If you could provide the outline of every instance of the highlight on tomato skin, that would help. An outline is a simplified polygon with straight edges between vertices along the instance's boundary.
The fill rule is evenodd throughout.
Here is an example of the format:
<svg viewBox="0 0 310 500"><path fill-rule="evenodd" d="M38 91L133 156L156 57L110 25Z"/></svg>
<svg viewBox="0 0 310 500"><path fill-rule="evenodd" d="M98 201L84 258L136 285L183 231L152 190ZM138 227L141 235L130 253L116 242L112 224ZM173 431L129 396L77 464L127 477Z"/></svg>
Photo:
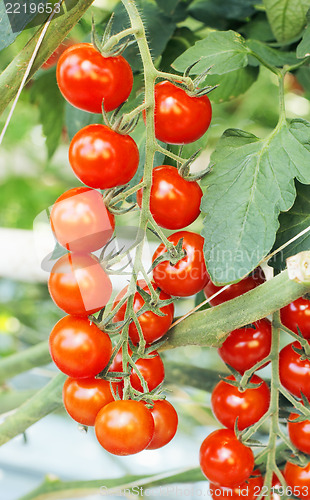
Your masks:
<svg viewBox="0 0 310 500"><path fill-rule="evenodd" d="M48 287L51 297L57 306L68 314L85 317L98 311L104 307L108 302L112 293L112 284L109 277L101 266L97 257L90 254L82 254L68 253L59 258L53 266L48 282Z"/></svg>
<svg viewBox="0 0 310 500"><path fill-rule="evenodd" d="M104 203L102 195L96 190L85 187L79 187L70 189L59 196L52 207L50 214L50 221L52 230L58 243L68 250L74 252L89 253L102 248L111 238L113 234L115 226L115 220L114 215L110 213Z"/></svg>
<svg viewBox="0 0 310 500"><path fill-rule="evenodd" d="M87 318L68 315L58 321L52 330L49 339L49 347L52 359L58 368L67 375L76 378L85 378L94 377L103 370L108 363L110 359L112 351L112 343L108 334L102 331L93 323Z"/></svg>

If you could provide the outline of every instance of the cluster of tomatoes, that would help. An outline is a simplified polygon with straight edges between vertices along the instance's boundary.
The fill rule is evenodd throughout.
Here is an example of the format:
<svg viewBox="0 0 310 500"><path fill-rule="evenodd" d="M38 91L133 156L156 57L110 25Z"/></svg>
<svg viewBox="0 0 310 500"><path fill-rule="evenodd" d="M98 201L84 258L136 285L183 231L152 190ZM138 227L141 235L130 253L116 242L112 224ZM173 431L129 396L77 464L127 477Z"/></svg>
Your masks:
<svg viewBox="0 0 310 500"><path fill-rule="evenodd" d="M252 450L236 437L235 430L242 431L259 421L268 410L270 402L270 391L268 385L254 373L249 380L250 385L242 390L232 374L219 382L212 392L211 403L214 415L225 428L213 432L203 441L200 451L200 462L202 471L210 481L210 491L213 498L223 499L228 496L235 498L242 496L253 500L261 494L263 486L263 477L259 470L254 468L254 456ZM253 324L231 332L218 351L222 360L241 376L257 364L259 369L264 367L267 363L260 364L270 354L272 329L269 319L263 319ZM292 394L298 398L302 397L302 392L309 400L310 362L292 348L302 348L297 341L281 349L279 356L279 374L282 385ZM306 298L300 298L280 310L281 323L295 334L301 334L305 339L310 339L310 301ZM283 494L292 494L300 498L310 498L310 461L304 468L288 460L284 469L284 476L287 483L287 489ZM213 306L234 298L260 285L264 280L263 272L259 267L251 275L237 283L232 285L210 301ZM293 412L288 419L288 432L292 444L303 453L310 454L310 420L299 420L295 424L294 420L301 416ZM210 280L204 290L207 298L212 297L219 289ZM278 478L274 476L272 486L275 490L281 486Z"/></svg>
<svg viewBox="0 0 310 500"><path fill-rule="evenodd" d="M88 318L105 307L112 295L112 285L104 264L94 253L104 247L113 235L115 220L100 191L122 186L129 182L137 171L139 160L138 148L131 136L100 123L82 128L72 139L69 150L69 162L75 174L86 186L69 189L57 199L50 212L50 224L56 240L68 252L57 260L52 269L48 285L50 294L57 306L68 314L53 327L49 341L51 355L58 368L68 376L63 389L63 399L66 410L81 425L94 426L98 442L109 452L119 455L126 455L161 447L168 443L176 433L178 421L177 413L171 404L161 397L159 390L165 375L163 360L152 345L166 334L173 321L174 309L171 296L187 296L201 291L209 280L203 256L203 238L198 234L187 231L178 231L168 238L173 246L181 240L184 257L173 266L167 259L155 266L151 285L142 280L137 280L137 290L133 298L133 310L139 325L132 321L128 325L129 343L114 348L109 334ZM104 56L90 44L76 44L66 49L59 59L57 66L57 81L62 94L72 105L89 112L107 112L115 109L128 97L132 89L133 77L130 66L122 56ZM205 132L211 122L211 104L206 96L197 97L189 95L182 89L165 80L155 86L155 121L156 137L166 142L185 143L195 140ZM173 166L164 165L154 168L151 192L150 211L155 222L162 227L178 230L192 223L199 215L202 192L197 182L185 180ZM115 298L112 308L115 312L112 323L125 324L127 286ZM151 297L150 285L158 297L158 309L147 308L142 314L137 314L145 304L145 293ZM124 397L124 377L129 377L132 397ZM147 349L142 357L137 354L141 333ZM168 250L161 243L153 257L153 262ZM137 194L138 206L142 204L143 188ZM181 107L184 111L184 123L180 124L179 115ZM124 348L129 356L124 357ZM171 129L176 134L173 139Z"/></svg>

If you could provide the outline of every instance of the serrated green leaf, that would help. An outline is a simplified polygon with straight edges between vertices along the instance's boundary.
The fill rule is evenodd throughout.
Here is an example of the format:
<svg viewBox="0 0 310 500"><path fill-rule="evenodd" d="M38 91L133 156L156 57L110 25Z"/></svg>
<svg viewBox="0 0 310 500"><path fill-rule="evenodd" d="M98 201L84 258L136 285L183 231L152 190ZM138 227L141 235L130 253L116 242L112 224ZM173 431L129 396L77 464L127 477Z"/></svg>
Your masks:
<svg viewBox="0 0 310 500"><path fill-rule="evenodd" d="M289 211L280 215L279 220L280 226L273 249L277 249L292 238L305 229L310 226L310 186L298 183L296 184L297 196L294 205ZM291 244L275 256L269 263L277 270L283 270L286 266L285 262L287 258L302 251L310 249L310 233L307 233Z"/></svg>
<svg viewBox="0 0 310 500"><path fill-rule="evenodd" d="M205 239L204 251L208 270L212 280L218 285L237 281L256 267L260 261L272 248L279 224L278 219L279 212L289 210L294 202L296 193L293 180L295 176L302 183L310 183L310 146L309 141L310 123L303 120L294 120L288 125L283 125L262 141L255 136L239 130L226 130L210 160L214 167L202 182L207 186L201 208L205 216L202 234Z"/></svg>
<svg viewBox="0 0 310 500"><path fill-rule="evenodd" d="M137 0L136 4L143 19L147 34L152 57L155 59L162 54L169 40L175 31L176 25L184 16L186 17L185 3L181 4L183 10L183 14L177 9L173 15L168 15L161 10L156 3L149 0ZM119 3L115 9L114 14L113 27L112 32L117 33L129 27L129 20L127 12L122 3ZM134 72L142 70L142 63L137 44L132 44L125 50L123 55L128 60Z"/></svg>
<svg viewBox="0 0 310 500"><path fill-rule="evenodd" d="M212 86L218 84L218 87L210 93L209 97L212 102L220 103L222 102L231 100L246 92L256 80L259 72L257 67L253 67L247 66L247 67L222 75L211 75L207 77L205 83Z"/></svg>
<svg viewBox="0 0 310 500"><path fill-rule="evenodd" d="M301 41L297 47L296 52L297 58L301 58L308 57L310 56L310 25L308 25L305 30Z"/></svg>
<svg viewBox="0 0 310 500"><path fill-rule="evenodd" d="M43 72L35 79L31 88L31 100L38 104L43 133L46 138L46 145L48 154L48 158L51 158L58 146L63 126L64 104L64 100L58 88L56 80L56 76L54 71L47 72Z"/></svg>
<svg viewBox="0 0 310 500"><path fill-rule="evenodd" d="M248 50L244 40L241 35L233 31L219 32L213 31L205 38L197 42L174 61L173 68L178 71L183 71L195 61L200 61L191 69L191 74L197 75L201 73L211 66L210 74L219 74L219 75L245 67L248 63Z"/></svg>
<svg viewBox="0 0 310 500"><path fill-rule="evenodd" d="M250 49L258 55L266 62L272 66L281 67L287 64L292 65L296 64L300 61L296 58L295 52L291 52L283 51L270 47L266 44L260 41L256 40L247 40L247 44ZM251 57L250 62L251 64L256 65L260 64L257 59Z"/></svg>
<svg viewBox="0 0 310 500"><path fill-rule="evenodd" d="M79 130L88 125L92 124L103 123L103 117L99 114L89 113L74 107L66 102L65 107L65 121L70 142L74 136Z"/></svg>
<svg viewBox="0 0 310 500"><path fill-rule="evenodd" d="M266 9L267 16L273 32L276 38L280 42L285 42L290 41L300 34L306 23L306 16L307 12L310 7L310 0L262 0Z"/></svg>

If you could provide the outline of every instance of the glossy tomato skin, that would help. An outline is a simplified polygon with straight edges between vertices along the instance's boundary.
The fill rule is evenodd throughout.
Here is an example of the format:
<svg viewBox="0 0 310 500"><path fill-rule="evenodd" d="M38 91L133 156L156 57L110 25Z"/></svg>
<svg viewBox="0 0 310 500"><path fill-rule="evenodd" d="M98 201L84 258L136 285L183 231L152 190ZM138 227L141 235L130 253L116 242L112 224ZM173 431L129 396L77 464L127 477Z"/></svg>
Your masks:
<svg viewBox="0 0 310 500"><path fill-rule="evenodd" d="M139 152L135 141L128 135L123 135L102 124L93 124L85 127L78 131L71 141L69 149L69 160L72 168L75 174L81 182L93 188L106 189L125 184L130 181L135 174L137 170L139 162Z"/></svg>
<svg viewBox="0 0 310 500"><path fill-rule="evenodd" d="M166 400L155 400L153 408L150 411L153 417L155 426L154 433L150 443L147 447L147 449L151 450L160 448L166 445L172 440L176 433L178 425L178 417L177 413L172 405Z"/></svg>
<svg viewBox="0 0 310 500"><path fill-rule="evenodd" d="M142 401L130 400L121 400L110 403L102 408L96 417L95 426L95 430L98 441L104 449L113 454L123 456L137 453L145 449L151 441L154 431L154 420L151 413Z"/></svg>
<svg viewBox="0 0 310 500"><path fill-rule="evenodd" d="M196 220L200 213L200 204L203 193L199 185L196 181L187 181L179 175L177 168L167 165L163 165L154 168L152 174L152 183L150 199L150 209L154 219L158 225L167 229L176 230L187 226ZM142 206L142 200L143 188L137 192L137 201L140 207Z"/></svg>
<svg viewBox="0 0 310 500"><path fill-rule="evenodd" d="M169 304L169 305L162 307L161 310L166 316L159 316L152 312L148 311L139 316L138 320L141 326L144 338L147 344L151 344L166 334L172 323L174 312L174 304ZM139 341L139 336L138 331L135 325L132 322L129 326L129 335L132 341L136 345ZM144 300L138 292L135 292L133 308L135 312L138 312L144 304ZM125 303L114 316L113 322L118 322L124 320L127 303L126 301ZM117 296L113 304L113 308L117 305L124 295L126 294L128 287L125 287ZM142 288L149 293L149 289L144 280L138 280L137 284ZM162 300L169 300L171 297L161 290L159 297ZM155 289L157 284L153 283Z"/></svg>
<svg viewBox="0 0 310 500"><path fill-rule="evenodd" d="M293 495L305 500L310 500L310 461L305 467L301 467L288 461L285 466L284 471L284 476L288 487L292 488L292 493Z"/></svg>
<svg viewBox="0 0 310 500"><path fill-rule="evenodd" d="M210 495L213 500L227 500L227 498L231 498L233 500L239 500L243 498L247 500L255 500L259 495L263 485L263 478L259 470L256 470L252 472L251 476L255 476L249 478L243 483L239 485L232 488L225 487L211 483L209 487L210 489Z"/></svg>
<svg viewBox="0 0 310 500"><path fill-rule="evenodd" d="M69 103L78 108L89 112L101 114L102 110L102 102L104 98L104 108L107 112L117 108L123 102L127 99L131 91L133 83L133 75L129 64L122 56L108 57L103 57L91 44L85 43L80 43L70 47L60 56L57 66L56 75L59 88L64 97Z"/></svg>
<svg viewBox="0 0 310 500"><path fill-rule="evenodd" d="M226 290L210 301L210 305L215 306L237 297L253 289L265 282L265 276L263 270L259 267L258 267L248 276L242 280L229 286ZM210 279L204 289L204 293L207 299L224 287L214 285Z"/></svg>
<svg viewBox="0 0 310 500"><path fill-rule="evenodd" d="M144 378L147 384L149 392L151 391L164 381L165 371L163 362L160 356L156 350L149 354L154 357L144 358L138 359L135 363L141 374ZM142 385L138 376L136 372L132 369L131 371L130 380L132 387L139 391L143 392Z"/></svg>
<svg viewBox="0 0 310 500"><path fill-rule="evenodd" d="M306 454L310 454L310 420L306 420L295 423L291 421L301 416L295 413L290 413L289 420L287 425L289 437L292 443L301 451Z"/></svg>
<svg viewBox="0 0 310 500"><path fill-rule="evenodd" d="M225 380L235 380L235 376L229 376L219 382L215 387L212 393L211 400L212 411L221 424L230 429L234 429L236 420L238 417L238 430L243 430L257 422L268 410L270 401L270 391L267 385L262 379L255 375L253 375L249 382L256 384L262 384L256 388L248 388L242 392L236 387L230 384Z"/></svg>
<svg viewBox="0 0 310 500"><path fill-rule="evenodd" d="M61 371L69 376L74 378L93 377L102 371L109 361L112 351L112 344L109 336L86 318L68 315L57 322L52 331L49 338L49 347L52 359L56 365Z"/></svg>
<svg viewBox="0 0 310 500"><path fill-rule="evenodd" d="M69 251L88 253L102 248L110 239L113 233L115 226L115 218L107 209L103 201L102 195L97 191L84 187L80 187L71 189L62 194L55 202L50 213L50 221L52 230L58 242Z"/></svg>
<svg viewBox="0 0 310 500"><path fill-rule="evenodd" d="M165 261L158 264L153 271L153 276L154 280L159 287L167 293L174 296L190 296L196 294L204 288L209 278L206 268L203 251L203 247L204 239L197 233L186 231L179 231L169 236L167 239L175 245L183 238L183 243L182 247L186 252L186 256L181 259L175 266L171 265L169 261ZM154 261L159 256L166 252L166 247L162 243L155 252L152 259Z"/></svg>
<svg viewBox="0 0 310 500"><path fill-rule="evenodd" d="M297 327L298 327L303 337L310 340L310 300L305 298L301 297L291 303L280 310L280 316L282 324L297 334L298 332Z"/></svg>
<svg viewBox="0 0 310 500"><path fill-rule="evenodd" d="M301 360L300 354L296 353L292 348L293 345L298 348L302 348L297 341L286 346L280 351L279 360L279 370L280 380L282 384L286 389L299 398L301 398L301 391L310 400L310 360Z"/></svg>
<svg viewBox="0 0 310 500"><path fill-rule="evenodd" d="M203 473L211 483L218 484L227 487L233 487L241 484L248 479L252 472L254 467L254 456L251 449L240 442L236 437L234 432L229 429L219 429L211 433L203 442L200 449L200 466Z"/></svg>
<svg viewBox="0 0 310 500"><path fill-rule="evenodd" d="M78 254L66 254L58 259L54 265L51 272L48 283L49 292L53 300L57 306L68 314L80 316L87 316L102 309L109 301L112 291L112 285L108 276L100 265L98 260L95 256Z"/></svg>
<svg viewBox="0 0 310 500"><path fill-rule="evenodd" d="M199 139L208 130L212 117L212 110L210 101L207 96L194 97L187 94L186 91L176 86L168 81L164 81L155 85L155 135L157 139L166 143L175 144L185 144L193 142Z"/></svg>
<svg viewBox="0 0 310 500"><path fill-rule="evenodd" d="M114 401L114 398L108 381L94 378L76 379L69 377L66 381L63 388L63 401L67 412L74 420L83 425L90 426L94 426L96 417L100 410L106 405ZM114 389L116 388L116 384L114 383Z"/></svg>
<svg viewBox="0 0 310 500"><path fill-rule="evenodd" d="M262 360L269 355L271 347L271 322L267 319L263 319L254 323L251 326L238 329L232 331L222 345L218 350L219 355L225 363L229 365L242 374L247 370L253 367L258 362Z"/></svg>

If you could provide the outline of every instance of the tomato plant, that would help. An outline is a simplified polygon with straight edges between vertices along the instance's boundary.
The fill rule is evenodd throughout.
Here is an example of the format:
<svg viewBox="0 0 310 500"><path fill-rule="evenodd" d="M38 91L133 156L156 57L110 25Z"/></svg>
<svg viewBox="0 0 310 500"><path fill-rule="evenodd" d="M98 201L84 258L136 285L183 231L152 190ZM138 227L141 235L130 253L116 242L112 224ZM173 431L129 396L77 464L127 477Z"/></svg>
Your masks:
<svg viewBox="0 0 310 500"><path fill-rule="evenodd" d="M127 99L131 91L133 83L133 76L129 63L121 56L105 57L90 44L80 43L68 48L60 57L57 66L57 81L59 88L63 95L72 105L89 112L97 113L101 113L103 103L105 111L110 111L116 108Z"/></svg>
<svg viewBox="0 0 310 500"><path fill-rule="evenodd" d="M298 497L307 499L310 497L309 493L310 483L310 466L309 462L306 466L302 467L288 461L285 466L284 470L284 474L288 487L290 487L293 495Z"/></svg>
<svg viewBox="0 0 310 500"><path fill-rule="evenodd" d="M105 189L125 184L131 180L137 170L139 162L139 152L136 144L130 136L121 134L104 125L98 124L93 124L85 127L78 131L73 138L70 144L69 151L69 160L72 168L76 176L85 184L93 188Z"/></svg>
<svg viewBox="0 0 310 500"><path fill-rule="evenodd" d="M150 410L154 420L154 433L150 443L146 448L150 450L161 448L170 442L176 433L178 424L178 417L177 413L172 405L166 400L155 400L153 406Z"/></svg>
<svg viewBox="0 0 310 500"><path fill-rule="evenodd" d="M199 185L196 181L188 181L180 176L176 168L168 165L162 165L154 168L152 174L153 178L150 199L150 208L152 215L157 223L162 227L173 230L180 229L187 226L196 220L200 212L200 204L202 195L202 191ZM142 206L142 198L143 188L137 192L137 201L140 207Z"/></svg>
<svg viewBox="0 0 310 500"><path fill-rule="evenodd" d="M282 324L297 334L299 330L303 337L307 339L310 338L310 303L309 299L301 297L281 309L280 313Z"/></svg>
<svg viewBox="0 0 310 500"><path fill-rule="evenodd" d="M299 398L301 397L301 392L308 398L310 398L310 361L307 359L302 359L301 354L298 354L293 348L300 348L300 345L297 341L286 346L280 351L279 360L279 372L281 383L286 389Z"/></svg>
<svg viewBox="0 0 310 500"><path fill-rule="evenodd" d="M106 333L101 331L85 317L65 316L54 327L49 338L49 346L52 358L54 362L61 371L74 378L92 377L101 372L108 362L111 356L112 350L112 344L110 338Z"/></svg>
<svg viewBox="0 0 310 500"><path fill-rule="evenodd" d="M193 295L203 289L208 279L208 276L203 254L203 238L198 234L187 231L180 231L168 237L168 241L175 245L183 238L182 248L186 254L177 264L171 265L169 261L169 257L164 261L160 263L154 268L153 275L154 280L159 287L168 294L181 297ZM163 242L157 249L153 256L153 262L167 251Z"/></svg>
<svg viewBox="0 0 310 500"><path fill-rule="evenodd" d="M288 431L289 437L291 441L298 449L307 454L309 454L310 450L310 421L306 420L295 422L294 421L300 416L295 413L291 413L289 417L288 426Z"/></svg>
<svg viewBox="0 0 310 500"><path fill-rule="evenodd" d="M137 453L145 449L151 441L154 431L154 420L151 413L145 405L139 401L124 401L115 401L103 407L97 415L95 423L95 430L98 441L104 449L115 455L128 455Z"/></svg>
<svg viewBox="0 0 310 500"><path fill-rule="evenodd" d="M51 210L50 219L52 229L57 241L69 251L78 252L91 252L102 248L110 239L113 233L115 225L114 216L107 209L100 194L96 191L88 188L81 187L71 189L62 194L55 202Z"/></svg>

